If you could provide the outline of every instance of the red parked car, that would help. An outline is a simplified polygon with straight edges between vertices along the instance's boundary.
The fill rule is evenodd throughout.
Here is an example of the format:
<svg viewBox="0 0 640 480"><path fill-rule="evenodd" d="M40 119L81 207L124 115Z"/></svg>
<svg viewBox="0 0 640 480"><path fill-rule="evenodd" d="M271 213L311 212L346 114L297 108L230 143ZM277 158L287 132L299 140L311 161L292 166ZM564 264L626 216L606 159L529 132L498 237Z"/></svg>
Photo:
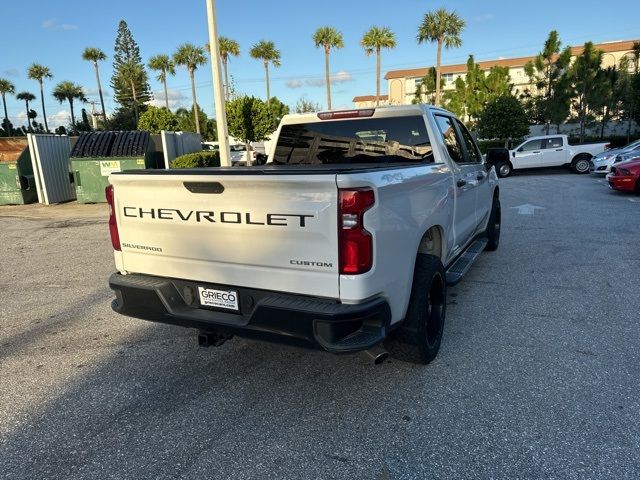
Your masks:
<svg viewBox="0 0 640 480"><path fill-rule="evenodd" d="M635 159L615 165L607 176L607 179L611 188L621 191L636 192L640 193L640 158L635 158Z"/></svg>

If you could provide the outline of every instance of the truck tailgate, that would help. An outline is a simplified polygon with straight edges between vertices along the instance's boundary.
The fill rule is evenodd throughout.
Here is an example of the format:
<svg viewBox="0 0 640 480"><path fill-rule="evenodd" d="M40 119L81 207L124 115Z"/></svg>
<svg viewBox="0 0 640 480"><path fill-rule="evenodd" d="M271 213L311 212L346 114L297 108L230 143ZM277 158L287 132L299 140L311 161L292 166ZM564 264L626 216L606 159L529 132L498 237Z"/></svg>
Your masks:
<svg viewBox="0 0 640 480"><path fill-rule="evenodd" d="M335 174L305 175L289 174L261 175L175 174L116 174L109 177L114 190L114 200L122 253L116 251L116 262L126 273L139 273L217 284L273 290L335 298L339 296L337 215L337 190Z"/></svg>

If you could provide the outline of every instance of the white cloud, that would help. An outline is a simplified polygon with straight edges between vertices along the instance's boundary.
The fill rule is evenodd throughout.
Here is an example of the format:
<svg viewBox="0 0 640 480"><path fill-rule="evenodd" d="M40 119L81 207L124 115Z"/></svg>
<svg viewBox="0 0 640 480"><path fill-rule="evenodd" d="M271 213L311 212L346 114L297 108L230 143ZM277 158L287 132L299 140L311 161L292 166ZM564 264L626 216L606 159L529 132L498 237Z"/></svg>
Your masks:
<svg viewBox="0 0 640 480"><path fill-rule="evenodd" d="M61 110L56 113L52 115L48 115L47 117L49 128L52 130L56 128L61 125L67 127L71 123L71 119L70 112L66 110ZM81 112L83 107L81 105L78 109L74 104L74 112L76 115L76 121L81 120ZM37 116L36 121L41 122Z"/></svg>
<svg viewBox="0 0 640 480"><path fill-rule="evenodd" d="M345 71L340 71L335 74L331 76L331 83L343 83L353 81L353 77L352 76L349 72Z"/></svg>
<svg viewBox="0 0 640 480"><path fill-rule="evenodd" d="M67 31L76 30L79 28L78 25L73 24L61 23L55 18L50 18L42 21L42 28L52 31Z"/></svg>
<svg viewBox="0 0 640 480"><path fill-rule="evenodd" d="M53 130L61 125L67 127L71 122L70 111L62 109L55 113L56 114L47 115L47 119L50 130ZM25 110L20 112L9 118L15 128L19 128L27 125L27 118ZM80 120L81 118L82 105L75 108L76 120ZM36 122L44 124L40 111L35 119Z"/></svg>
<svg viewBox="0 0 640 480"><path fill-rule="evenodd" d="M349 82L354 80L351 74L347 71L342 70L330 76L330 80L331 84L339 84ZM317 87L324 86L325 82L324 78L317 78L313 79L306 80L306 84L310 86Z"/></svg>
<svg viewBox="0 0 640 480"><path fill-rule="evenodd" d="M295 80L289 80L286 82L286 86L289 88L294 89L300 88L303 86L303 82L302 81L298 79L293 79Z"/></svg>
<svg viewBox="0 0 640 480"><path fill-rule="evenodd" d="M169 108L174 109L182 107L189 104L185 101L189 99L182 91L178 90L168 89L167 94L168 92ZM153 106L160 107L165 106L165 99L164 90L153 91L153 99L148 103Z"/></svg>

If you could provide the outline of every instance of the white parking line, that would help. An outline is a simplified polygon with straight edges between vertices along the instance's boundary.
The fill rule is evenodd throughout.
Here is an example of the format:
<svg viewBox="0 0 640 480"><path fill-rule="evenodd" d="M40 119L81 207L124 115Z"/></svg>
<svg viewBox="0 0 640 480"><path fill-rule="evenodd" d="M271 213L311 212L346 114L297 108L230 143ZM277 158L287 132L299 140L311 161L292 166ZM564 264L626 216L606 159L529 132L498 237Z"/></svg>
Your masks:
<svg viewBox="0 0 640 480"><path fill-rule="evenodd" d="M640 199L634 198L629 198L627 199L631 202L637 203L640 203Z"/></svg>

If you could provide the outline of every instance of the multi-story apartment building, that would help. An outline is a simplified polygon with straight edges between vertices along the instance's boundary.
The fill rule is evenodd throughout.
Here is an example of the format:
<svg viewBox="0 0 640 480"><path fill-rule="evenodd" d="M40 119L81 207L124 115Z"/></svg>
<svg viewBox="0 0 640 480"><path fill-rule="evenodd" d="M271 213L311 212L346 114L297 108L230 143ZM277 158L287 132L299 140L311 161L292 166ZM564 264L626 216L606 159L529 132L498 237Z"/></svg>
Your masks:
<svg viewBox="0 0 640 480"><path fill-rule="evenodd" d="M388 94L380 97L380 104L410 104L414 98L416 87L428 71L429 67L388 71L384 77L388 83ZM509 74L515 90L523 91L530 86L529 79L524 70L525 64L531 60L535 60L535 56L505 58L476 62L486 73L494 66L505 66L509 68ZM603 68L619 65L621 59L625 56L632 55L633 43L640 40L629 40L600 43L594 46L604 52L602 64ZM466 63L462 64L448 65L442 65L442 77L445 81L443 92L454 88L455 80L459 77L466 78ZM356 107L367 107L375 104L375 95L355 96L353 100ZM583 51L583 46L573 46L571 50L573 59Z"/></svg>

